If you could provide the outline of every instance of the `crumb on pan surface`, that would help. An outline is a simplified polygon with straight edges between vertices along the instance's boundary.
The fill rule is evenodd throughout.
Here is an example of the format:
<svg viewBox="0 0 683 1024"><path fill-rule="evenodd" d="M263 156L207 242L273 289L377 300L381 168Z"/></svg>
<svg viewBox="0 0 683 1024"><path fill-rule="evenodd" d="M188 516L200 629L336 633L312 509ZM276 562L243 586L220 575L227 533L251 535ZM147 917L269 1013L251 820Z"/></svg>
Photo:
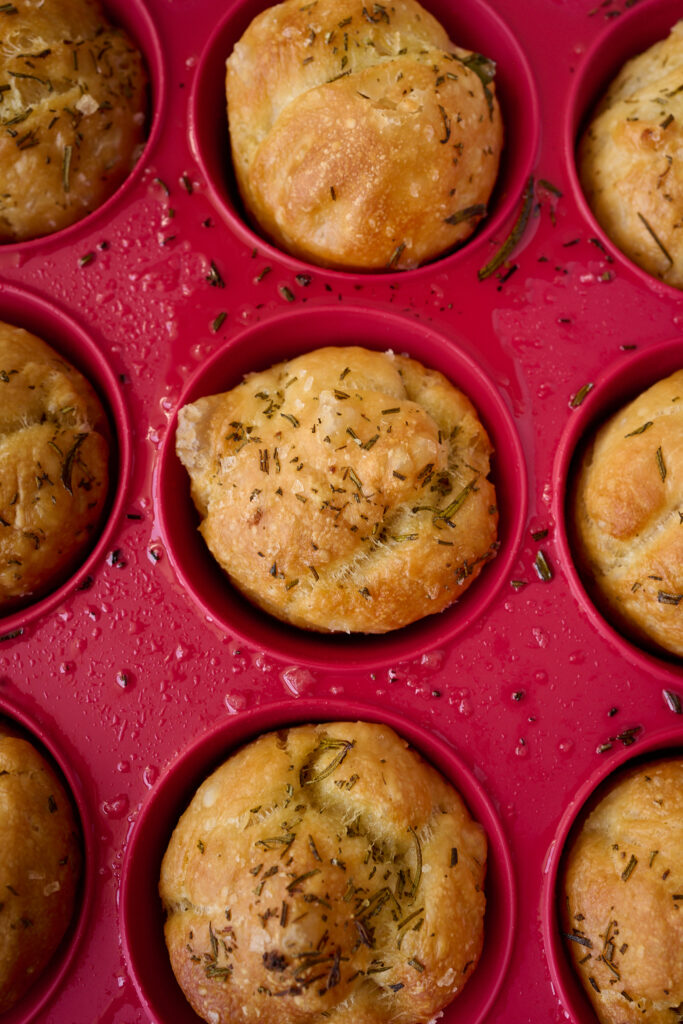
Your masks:
<svg viewBox="0 0 683 1024"><path fill-rule="evenodd" d="M625 254L646 271L674 287L683 288L683 162L681 155L683 144L683 23L682 19L672 29L668 37L626 63L607 91L580 142L578 153L579 175L590 206L605 231Z"/></svg>
<svg viewBox="0 0 683 1024"><path fill-rule="evenodd" d="M482 827L472 820L457 791L386 725L339 722L295 727L264 735L237 752L201 785L175 830L161 867L160 892L166 914L166 940L177 981L197 1013L212 1024L314 1022L329 1014L341 1024L423 1024L459 993L476 966L482 949L485 902L486 839Z"/></svg>
<svg viewBox="0 0 683 1024"><path fill-rule="evenodd" d="M82 858L77 826L68 797L53 770L30 742L14 734L0 721L0 891L0 1014L10 1011L37 981L60 945L73 916Z"/></svg>
<svg viewBox="0 0 683 1024"><path fill-rule="evenodd" d="M296 256L324 266L361 270L395 270L413 268L453 249L471 235L486 213L497 176L503 140L502 120L495 88L495 62L452 44L442 26L415 0L367 6L358 0L319 0L303 7L297 0L287 0L257 15L227 60L227 105L233 161L239 189L248 214L277 245Z"/></svg>
<svg viewBox="0 0 683 1024"><path fill-rule="evenodd" d="M42 340L20 328L0 322L0 612L7 612L62 582L91 543L101 519L108 492L109 428L101 403L87 380Z"/></svg>
<svg viewBox="0 0 683 1024"><path fill-rule="evenodd" d="M1 16L0 39L0 242L19 242L46 235L72 224L101 205L123 181L137 160L145 138L147 114L147 76L142 57L123 30L108 23L97 0L13 0L11 12Z"/></svg>
<svg viewBox="0 0 683 1024"><path fill-rule="evenodd" d="M572 515L578 565L596 602L631 637L683 658L683 369L654 384L616 414L597 431L582 460L574 486Z"/></svg>
<svg viewBox="0 0 683 1024"><path fill-rule="evenodd" d="M582 825L568 854L561 898L562 924L567 950L601 1024L676 1024L683 1010L683 760L679 757L632 770L614 783Z"/></svg>
<svg viewBox="0 0 683 1024"><path fill-rule="evenodd" d="M296 626L326 632L383 633L444 609L459 598L497 551L498 512L494 487L488 478L492 451L489 439L469 399L442 375L407 357L356 347L322 348L250 375L230 392L198 399L179 411L176 452L190 475L192 497L201 517L200 530L211 552L240 591L259 607Z"/></svg>

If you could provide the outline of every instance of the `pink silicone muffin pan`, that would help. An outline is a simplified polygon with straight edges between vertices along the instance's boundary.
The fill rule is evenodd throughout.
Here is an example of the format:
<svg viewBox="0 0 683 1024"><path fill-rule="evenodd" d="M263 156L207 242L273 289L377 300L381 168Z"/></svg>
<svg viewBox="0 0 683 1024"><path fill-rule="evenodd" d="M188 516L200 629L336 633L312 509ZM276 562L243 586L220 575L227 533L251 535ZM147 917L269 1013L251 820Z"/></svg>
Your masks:
<svg viewBox="0 0 683 1024"><path fill-rule="evenodd" d="M590 1024L596 1019L570 969L555 909L566 838L597 787L626 764L683 749L683 667L679 660L646 652L616 630L594 606L573 563L565 505L574 459L587 433L640 389L683 366L683 294L646 275L618 252L595 221L580 190L574 159L575 140L594 102L624 60L666 35L682 12L674 0L460 0L426 2L457 43L493 58L506 135L500 178L485 222L462 249L414 272L362 275L329 271L294 260L258 236L243 214L231 170L224 98L224 59L265 0L109 0L109 16L127 27L145 54L150 74L149 140L131 176L103 207L66 230L29 243L0 246L0 318L41 335L90 378L109 412L113 438L111 493L100 532L76 573L53 593L0 621L0 713L29 731L57 765L72 793L84 834L85 872L76 916L55 962L2 1024L189 1024L198 1022L169 970L156 886L161 858L175 822L200 781L236 747L265 730L305 721L360 719L387 722L457 785L489 840L485 947L481 962L461 996L442 1013L444 1024ZM178 410L187 401L234 385L246 373L322 345L354 344L406 353L444 372L472 398L493 441L501 548L472 587L448 611L393 634L363 637L310 635L287 627L244 603L206 552L173 440ZM508 240L504 261L491 273L481 273Z"/></svg>

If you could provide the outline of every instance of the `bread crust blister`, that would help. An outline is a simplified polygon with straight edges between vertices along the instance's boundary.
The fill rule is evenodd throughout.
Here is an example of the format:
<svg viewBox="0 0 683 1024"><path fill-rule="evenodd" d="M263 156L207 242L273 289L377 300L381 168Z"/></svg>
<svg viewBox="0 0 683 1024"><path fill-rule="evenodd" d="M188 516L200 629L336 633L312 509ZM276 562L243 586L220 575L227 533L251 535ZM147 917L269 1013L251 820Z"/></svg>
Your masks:
<svg viewBox="0 0 683 1024"><path fill-rule="evenodd" d="M601 1024L669 1024L678 1019L683 1003L683 774L683 760L674 758L631 770L613 783L581 827L568 852L561 899L562 925L568 952Z"/></svg>
<svg viewBox="0 0 683 1024"><path fill-rule="evenodd" d="M0 923L0 1014L10 1011L38 980L62 942L73 916L81 871L82 855L78 828L69 798L52 767L31 743L0 721Z"/></svg>
<svg viewBox="0 0 683 1024"><path fill-rule="evenodd" d="M673 27L669 36L627 62L610 86L582 137L578 151L578 167L581 183L596 218L621 251L648 272L674 287L683 288L683 163L680 158L683 133L683 19Z"/></svg>
<svg viewBox="0 0 683 1024"><path fill-rule="evenodd" d="M460 992L479 960L484 935L486 840L482 827L472 820L458 792L388 727L373 723L341 722L294 727L265 735L238 751L202 784L177 825L161 865L160 892L166 914L165 936L174 972L194 1011L213 1024L276 1024L317 1022L330 1013L338 1024L420 1024L428 1021Z"/></svg>
<svg viewBox="0 0 683 1024"><path fill-rule="evenodd" d="M463 594L497 550L498 513L494 487L488 478L492 448L471 401L442 375L407 357L356 347L319 349L251 375L229 392L199 399L180 410L176 438L177 453L190 474L192 496L201 518L200 530L210 550L236 586L254 603L294 626L326 632L383 633L445 609Z"/></svg>
<svg viewBox="0 0 683 1024"><path fill-rule="evenodd" d="M60 584L90 546L101 520L109 489L110 428L103 407L89 382L41 339L20 328L0 322L0 613L9 612Z"/></svg>
<svg viewBox="0 0 683 1024"><path fill-rule="evenodd" d="M147 75L141 54L123 30L108 23L97 0L13 0L11 13L3 17L0 44L0 181L0 242L27 241L69 226L97 208L114 192L132 169L143 147L147 118Z"/></svg>
<svg viewBox="0 0 683 1024"><path fill-rule="evenodd" d="M248 214L275 244L296 256L324 266L360 270L395 270L416 267L454 248L470 235L485 215L497 175L503 139L502 121L494 84L495 62L454 45L441 25L414 0L398 0L390 5L365 5L358 0L321 0L305 5L288 0L257 15L227 61L228 120L236 179Z"/></svg>
<svg viewBox="0 0 683 1024"><path fill-rule="evenodd" d="M601 427L583 455L573 486L571 523L578 566L595 601L623 632L643 644L683 658L683 369L651 386Z"/></svg>

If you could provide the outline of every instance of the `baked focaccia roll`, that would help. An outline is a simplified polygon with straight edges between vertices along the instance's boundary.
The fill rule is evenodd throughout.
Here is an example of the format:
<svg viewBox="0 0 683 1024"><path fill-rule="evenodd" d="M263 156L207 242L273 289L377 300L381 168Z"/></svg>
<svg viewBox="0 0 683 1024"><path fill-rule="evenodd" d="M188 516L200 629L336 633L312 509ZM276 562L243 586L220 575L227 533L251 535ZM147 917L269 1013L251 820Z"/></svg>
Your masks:
<svg viewBox="0 0 683 1024"><path fill-rule="evenodd" d="M62 583L90 547L100 524L108 493L110 430L102 404L88 381L40 338L12 325L0 323L0 614L8 612Z"/></svg>
<svg viewBox="0 0 683 1024"><path fill-rule="evenodd" d="M125 32L107 21L98 0L15 0L3 15L0 36L0 217L0 242L17 242L43 236L76 222L102 204L124 180L136 162L145 139L147 112L147 76L142 56Z"/></svg>
<svg viewBox="0 0 683 1024"><path fill-rule="evenodd" d="M388 727L379 724L344 722L301 726L264 735L232 756L201 785L174 831L161 867L160 892L166 914L165 936L173 969L183 992L199 1016L213 1024L290 1024L311 1024L329 1017L340 1024L426 1024L461 991L477 965L483 947L487 845L482 827L473 820L456 790Z"/></svg>
<svg viewBox="0 0 683 1024"><path fill-rule="evenodd" d="M574 486L572 516L578 566L595 603L630 637L657 650L683 657L683 369L654 384L616 414L600 428L586 449Z"/></svg>
<svg viewBox="0 0 683 1024"><path fill-rule="evenodd" d="M355 347L330 347L310 352L249 376L232 391L199 399L179 411L176 450L190 476L192 497L201 518L200 529L208 547L238 589L265 611L294 625L317 631L383 633L440 611L461 597L496 551L498 515L494 486L488 478L492 446L470 400L441 374L407 357Z"/></svg>
<svg viewBox="0 0 683 1024"><path fill-rule="evenodd" d="M681 224L683 220L683 168L680 156L683 139L683 19L673 27L668 37L626 63L607 91L581 140L578 153L578 167L582 185L596 218L620 250L646 271L670 285L683 289L683 244Z"/></svg>
<svg viewBox="0 0 683 1024"><path fill-rule="evenodd" d="M309 5L287 0L257 15L227 60L227 100L229 129L236 178L247 213L265 235L286 251L319 265L352 270L388 270L414 268L454 248L470 236L486 213L498 172L503 139L502 121L494 84L495 62L453 44L440 24L415 0L370 5L358 0L317 0Z"/></svg>
<svg viewBox="0 0 683 1024"><path fill-rule="evenodd" d="M568 952L601 1024L672 1024L680 1018L683 1001L683 761L679 756L630 771L614 782L580 828L568 854L562 892L562 919Z"/></svg>
<svg viewBox="0 0 683 1024"><path fill-rule="evenodd" d="M36 983L61 944L74 914L82 861L79 831L69 798L52 767L31 743L0 721L0 925L0 1014L9 1011Z"/></svg>

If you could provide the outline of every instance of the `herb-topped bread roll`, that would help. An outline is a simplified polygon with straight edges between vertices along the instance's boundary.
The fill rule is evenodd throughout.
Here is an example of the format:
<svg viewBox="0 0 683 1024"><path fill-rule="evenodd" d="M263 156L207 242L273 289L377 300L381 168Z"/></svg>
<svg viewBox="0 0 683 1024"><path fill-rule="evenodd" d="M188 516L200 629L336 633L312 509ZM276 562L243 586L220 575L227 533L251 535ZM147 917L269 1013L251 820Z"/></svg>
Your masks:
<svg viewBox="0 0 683 1024"><path fill-rule="evenodd" d="M237 752L201 785L174 832L161 868L160 893L166 913L166 940L176 978L196 1012L212 1024L283 1024L294 1021L311 1024L329 1017L339 1024L416 1024L429 1021L461 990L477 964L483 944L484 890L487 849L483 828L472 820L456 790L386 725L346 722L302 726L264 735Z"/></svg>
<svg viewBox="0 0 683 1024"><path fill-rule="evenodd" d="M614 782L581 827L567 855L561 900L562 925L569 954L601 1024L676 1024L683 1005L683 760L677 758L634 769Z"/></svg>
<svg viewBox="0 0 683 1024"><path fill-rule="evenodd" d="M121 29L110 26L98 0L14 0L0 8L0 222L0 242L22 241L45 235L72 224L102 204L129 173L141 150L145 135L147 78L141 55Z"/></svg>
<svg viewBox="0 0 683 1024"><path fill-rule="evenodd" d="M234 583L251 601L286 622L317 631L383 633L445 608L462 595L497 549L497 513L494 487L487 478L492 447L469 399L442 375L407 357L355 347L330 347L310 352L250 376L229 392L200 399L180 410L176 439L177 453L191 476L191 494L202 519L200 530L209 548Z"/></svg>
<svg viewBox="0 0 683 1024"><path fill-rule="evenodd" d="M0 1014L7 1012L35 984L62 942L73 915L82 861L78 830L69 799L53 769L31 743L17 735L0 719L0 927Z"/></svg>
<svg viewBox="0 0 683 1024"><path fill-rule="evenodd" d="M585 453L574 486L572 523L578 566L595 601L624 632L646 645L683 657L683 369L653 385L601 427Z"/></svg>
<svg viewBox="0 0 683 1024"><path fill-rule="evenodd" d="M683 214L683 164L680 155L683 140L683 24L682 20L673 27L669 36L626 63L600 103L580 143L578 155L578 170L587 199L604 230L624 253L649 273L678 288L683 288L683 239L680 225Z"/></svg>
<svg viewBox="0 0 683 1024"><path fill-rule="evenodd" d="M109 427L101 404L87 380L42 340L19 328L0 322L0 615L60 584L88 548L100 522L108 491Z"/></svg>
<svg viewBox="0 0 683 1024"><path fill-rule="evenodd" d="M365 4L360 0L316 0L308 4L287 0L257 15L226 62L228 117L235 173L247 213L275 244L296 256L320 265L353 270L389 270L415 267L449 251L468 237L484 216L496 180L503 137L501 118L493 80L495 63L453 44L440 24L415 0Z"/></svg>

